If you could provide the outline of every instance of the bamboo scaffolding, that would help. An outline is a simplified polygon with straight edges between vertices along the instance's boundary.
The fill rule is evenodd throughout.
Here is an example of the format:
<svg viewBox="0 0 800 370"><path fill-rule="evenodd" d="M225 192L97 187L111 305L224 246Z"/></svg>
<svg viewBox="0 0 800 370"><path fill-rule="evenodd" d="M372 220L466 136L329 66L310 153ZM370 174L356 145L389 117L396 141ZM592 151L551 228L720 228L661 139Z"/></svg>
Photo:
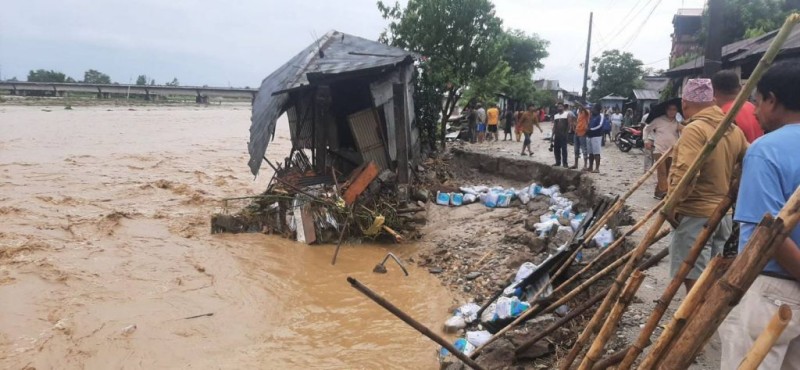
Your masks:
<svg viewBox="0 0 800 370"><path fill-rule="evenodd" d="M649 242L667 219L673 220L675 207L686 192L689 185L694 179L702 166L716 147L718 142L730 127L735 117L761 77L778 52L796 23L800 22L800 14L794 13L786 21L735 100L733 104L713 134L707 141L699 155L688 169L675 188L670 191L662 211L656 219L651 228L636 248L634 254L619 274L609 293L582 334L568 355L562 363L561 369L569 369L585 345L591 333L595 331L611 307L611 301L616 300L624 283L628 278L644 252Z"/></svg>
<svg viewBox="0 0 800 370"><path fill-rule="evenodd" d="M608 315L608 322L617 323L621 318L624 312L632 300L641 284L645 276L641 271L637 270L632 274L615 305ZM605 345L616 329L616 325L604 326L595 339L579 367L579 370L590 370L595 362L602 356Z"/></svg>
<svg viewBox="0 0 800 370"><path fill-rule="evenodd" d="M776 218L772 218L769 214L765 215L748 241L743 251L734 261L727 273L709 289L704 303L688 321L684 329L676 338L673 345L665 355L664 360L659 364L660 368L671 369L688 367L716 329L758 276L774 253L776 248L785 240L800 220L800 187L798 187Z"/></svg>
<svg viewBox="0 0 800 370"><path fill-rule="evenodd" d="M570 257L562 266L553 277L553 281L562 275L575 259L577 255L584 247L590 243L593 238L611 218L615 216L622 208L629 197L644 183L671 154L672 147L663 154L661 158L652 165L625 194L618 198L614 203L593 226L585 235L582 242L575 250Z"/></svg>
<svg viewBox="0 0 800 370"><path fill-rule="evenodd" d="M635 341L630 347L626 356L618 367L618 370L627 370L631 368L635 360L642 352L646 344L651 341L651 336L678 291L688 275L693 269L698 258L704 249L708 241L713 235L735 200L738 192L741 167L737 165L731 180L728 193L718 205L706 222L704 226L675 275L658 300L654 309L644 327Z"/></svg>
<svg viewBox="0 0 800 370"><path fill-rule="evenodd" d="M732 260L716 256L711 261L675 313L672 320L658 339L652 350L647 355L638 368L639 369L653 369L658 361L673 342L674 337L681 332L686 322L702 303L706 294L714 282L716 282L729 268ZM623 365L621 364L618 369Z"/></svg>
<svg viewBox="0 0 800 370"><path fill-rule="evenodd" d="M569 314L563 318L555 322L537 334L537 335L521 344L517 350L517 353L522 352L560 327L567 322L587 309L591 307L606 295L610 289L610 285L601 291L577 308L571 310ZM639 270L644 271L655 265L661 260L668 255L669 248L664 248L639 266ZM541 314L552 312L557 308L566 303L576 296L582 291L575 290L575 294L566 296L553 303L542 311ZM659 240L668 234L669 230L667 228L657 240ZM588 284L584 287L588 288L592 284ZM620 260L626 258L624 255Z"/></svg>
<svg viewBox="0 0 800 370"><path fill-rule="evenodd" d="M771 320L756 340L746 356L739 365L738 370L756 370L769 352L773 345L775 344L793 316L791 308L787 304L782 304L773 316Z"/></svg>
<svg viewBox="0 0 800 370"><path fill-rule="evenodd" d="M657 212L663 205L663 200L655 206L640 220L631 228L623 234L603 251L594 258L583 268L557 287L553 292L553 294L557 294L573 283L583 274L588 271L598 263L613 252L624 243L625 239L640 229Z"/></svg>
<svg viewBox="0 0 800 370"><path fill-rule="evenodd" d="M427 337L446 349L470 368L478 370L482 370L482 367L456 348L449 342L440 336L436 334L385 299L374 292L352 277L348 277L347 280L351 286L400 319Z"/></svg>

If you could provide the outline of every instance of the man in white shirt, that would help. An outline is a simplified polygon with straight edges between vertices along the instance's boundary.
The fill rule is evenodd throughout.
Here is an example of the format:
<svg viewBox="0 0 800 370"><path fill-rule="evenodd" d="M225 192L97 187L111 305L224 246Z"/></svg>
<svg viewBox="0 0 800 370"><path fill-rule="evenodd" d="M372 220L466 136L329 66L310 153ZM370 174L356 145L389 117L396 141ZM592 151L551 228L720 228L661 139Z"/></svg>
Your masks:
<svg viewBox="0 0 800 370"><path fill-rule="evenodd" d="M623 115L618 108L614 108L613 112L610 116L611 123L612 127L611 134L611 140L615 141L621 129L622 124L623 120Z"/></svg>

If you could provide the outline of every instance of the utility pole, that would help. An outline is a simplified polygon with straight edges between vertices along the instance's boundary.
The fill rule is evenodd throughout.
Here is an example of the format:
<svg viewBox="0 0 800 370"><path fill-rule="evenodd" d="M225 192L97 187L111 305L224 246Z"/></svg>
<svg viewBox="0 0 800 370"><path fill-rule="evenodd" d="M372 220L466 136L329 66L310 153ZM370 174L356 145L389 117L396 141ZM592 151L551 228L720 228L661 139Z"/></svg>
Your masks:
<svg viewBox="0 0 800 370"><path fill-rule="evenodd" d="M703 77L709 78L721 69L722 49L723 12L724 0L708 0L709 23L708 34L705 47L703 73Z"/></svg>
<svg viewBox="0 0 800 370"><path fill-rule="evenodd" d="M593 12L590 12L589 28L588 35L584 67L583 83L581 97L585 102L588 90L587 83L589 76L588 77L589 65L590 51L592 30Z"/></svg>

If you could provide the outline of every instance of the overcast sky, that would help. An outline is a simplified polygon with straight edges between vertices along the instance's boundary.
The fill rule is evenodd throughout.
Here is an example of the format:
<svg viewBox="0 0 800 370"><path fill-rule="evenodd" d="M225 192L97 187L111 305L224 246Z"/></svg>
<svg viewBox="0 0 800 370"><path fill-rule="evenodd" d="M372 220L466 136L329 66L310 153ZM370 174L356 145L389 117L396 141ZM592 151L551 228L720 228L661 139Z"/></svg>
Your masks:
<svg viewBox="0 0 800 370"><path fill-rule="evenodd" d="M0 78L16 77L23 81L30 69L54 69L80 80L85 70L92 68L109 74L113 81L124 83L135 80L139 74L146 74L161 84L177 77L182 85L237 86L258 86L263 78L328 30L333 29L375 40L386 24L377 10L375 0L265 0L192 1L176 0L27 0L2 2L0 11ZM535 77L560 80L562 87L576 91L580 89L589 13L594 10L593 56L604 49L620 48L631 52L650 67L666 68L670 48L671 20L678 7L703 7L703 0L494 0L498 16L504 20L504 26L536 33L551 43L544 68Z"/></svg>

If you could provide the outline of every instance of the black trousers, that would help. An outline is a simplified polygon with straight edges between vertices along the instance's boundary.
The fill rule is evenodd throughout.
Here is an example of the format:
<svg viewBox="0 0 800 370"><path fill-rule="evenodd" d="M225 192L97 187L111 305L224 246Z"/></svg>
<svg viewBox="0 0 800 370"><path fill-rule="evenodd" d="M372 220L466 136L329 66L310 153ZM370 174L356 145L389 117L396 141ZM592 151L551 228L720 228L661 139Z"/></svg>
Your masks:
<svg viewBox="0 0 800 370"><path fill-rule="evenodd" d="M554 154L556 163L558 165L568 166L568 154L567 135L562 136L558 135L553 137Z"/></svg>

